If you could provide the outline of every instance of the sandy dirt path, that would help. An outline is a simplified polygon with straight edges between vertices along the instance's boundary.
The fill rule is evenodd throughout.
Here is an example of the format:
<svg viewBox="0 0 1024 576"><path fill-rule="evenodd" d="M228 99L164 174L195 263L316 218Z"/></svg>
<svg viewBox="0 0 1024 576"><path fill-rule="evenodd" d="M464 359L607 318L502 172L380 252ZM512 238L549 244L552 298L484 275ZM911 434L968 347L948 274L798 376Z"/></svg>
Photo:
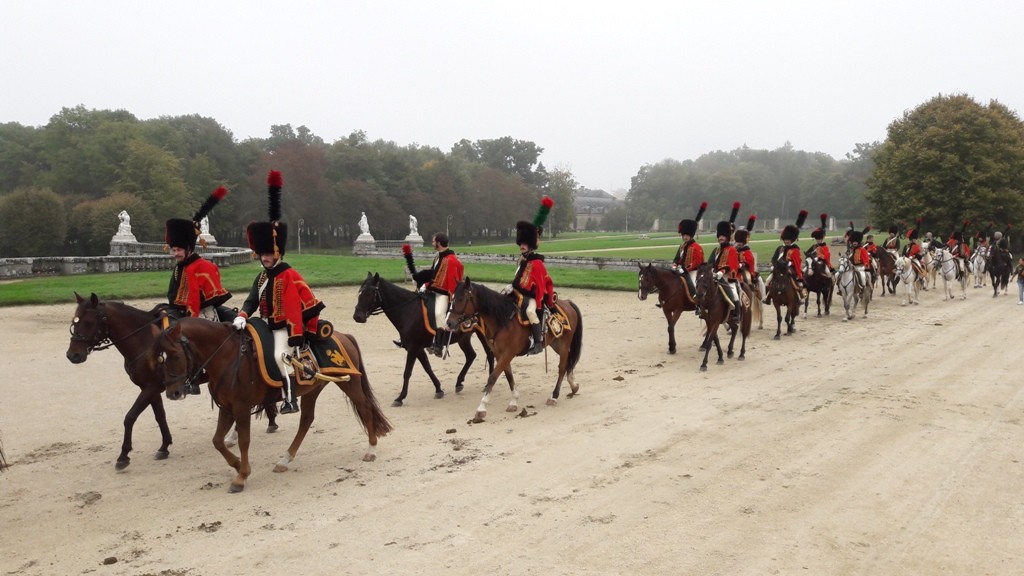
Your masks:
<svg viewBox="0 0 1024 576"><path fill-rule="evenodd" d="M1021 377L1016 370L1024 311L1012 295L993 299L989 290L971 290L967 301L942 302L939 292L923 292L921 306L901 307L894 298L875 299L869 317L842 323L840 314L798 320L797 334L774 343L774 317L748 341L747 359L698 371L699 322L689 315L677 325L680 353L668 356L664 319L657 308L629 293L563 290L585 313L584 355L577 372L581 395L546 407L555 374L545 374L543 357L519 358L513 365L528 418L501 411L510 394L499 380L486 423L470 424L485 376L482 362L472 370L465 393L454 395L455 361L433 362L448 394L440 401L418 368L405 407L388 407L400 390L404 353L390 344L396 333L383 315L363 325L353 323L354 288L319 290L328 307L324 316L360 341L375 391L396 431L381 440L376 463L360 461L366 440L341 391L327 390L320 397L318 420L288 473L270 472L289 442L298 418L282 415L280 433L266 435L263 420L254 424L253 473L243 494L226 493L234 473L209 444L216 419L207 394L167 404L174 440L169 460L152 460L160 436L148 411L136 425L132 465L115 472L124 415L135 395L116 350L100 351L78 366L64 359L73 305L0 309L4 327L0 427L11 468L0 476L0 573L7 575L101 574L105 575L372 574L746 574L1018 574L1024 572L1024 482ZM146 309L156 301L132 302Z"/></svg>

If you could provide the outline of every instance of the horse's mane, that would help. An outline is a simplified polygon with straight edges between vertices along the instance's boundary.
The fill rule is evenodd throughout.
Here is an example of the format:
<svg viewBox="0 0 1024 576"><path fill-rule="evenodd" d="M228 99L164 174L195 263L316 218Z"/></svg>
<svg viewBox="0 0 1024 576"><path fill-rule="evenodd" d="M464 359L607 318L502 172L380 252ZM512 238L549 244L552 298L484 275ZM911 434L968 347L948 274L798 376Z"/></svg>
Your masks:
<svg viewBox="0 0 1024 576"><path fill-rule="evenodd" d="M516 300L508 296L503 295L498 292L478 283L472 283L476 290L477 303L481 314L492 316L497 322L499 328L505 327L517 314Z"/></svg>

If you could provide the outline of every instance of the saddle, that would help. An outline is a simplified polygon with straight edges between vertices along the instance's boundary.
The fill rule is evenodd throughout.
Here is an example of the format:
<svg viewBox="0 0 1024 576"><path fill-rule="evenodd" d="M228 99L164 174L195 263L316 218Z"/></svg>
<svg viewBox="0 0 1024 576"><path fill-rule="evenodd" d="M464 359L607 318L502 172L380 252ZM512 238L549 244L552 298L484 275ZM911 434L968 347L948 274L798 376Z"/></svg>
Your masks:
<svg viewBox="0 0 1024 576"><path fill-rule="evenodd" d="M421 301L420 307L426 331L432 335L436 335L438 328L433 318L433 311L437 294L431 291L427 291L419 294ZM459 326L459 332L469 332L473 330L472 323L464 323Z"/></svg>
<svg viewBox="0 0 1024 576"><path fill-rule="evenodd" d="M548 313L547 324L547 331L551 334L553 338L558 338L565 332L571 329L569 319L561 305L556 301L553 307L547 308ZM512 293L516 297L517 319L520 324L524 326L530 326L529 320L525 314L525 306L523 306L523 295L517 292ZM539 313L543 312L539 309Z"/></svg>
<svg viewBox="0 0 1024 576"><path fill-rule="evenodd" d="M358 376L362 374L351 360L341 341L339 333L335 333L331 324L325 320L319 320L317 335L308 338L309 346L300 352L300 357L290 359L295 370L290 376L298 385L315 385L327 381L346 381L353 375ZM274 358L274 342L272 332L266 322L259 318L251 318L246 325L246 332L251 339L263 380L273 387L283 387L284 379Z"/></svg>
<svg viewBox="0 0 1024 576"><path fill-rule="evenodd" d="M684 276L689 273L685 272L679 276L679 281L681 282L684 298L692 304L696 304L696 301L694 295L690 289L689 284Z"/></svg>

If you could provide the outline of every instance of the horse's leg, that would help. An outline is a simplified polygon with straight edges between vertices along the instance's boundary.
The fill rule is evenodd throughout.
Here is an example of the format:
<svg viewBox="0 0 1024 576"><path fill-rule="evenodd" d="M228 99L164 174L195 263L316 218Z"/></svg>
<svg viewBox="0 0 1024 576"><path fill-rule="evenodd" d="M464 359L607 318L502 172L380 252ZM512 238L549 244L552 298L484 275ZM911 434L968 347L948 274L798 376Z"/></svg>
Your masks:
<svg viewBox="0 0 1024 576"><path fill-rule="evenodd" d="M223 457L229 466L237 471L241 471L241 463L239 458L226 446L225 437L230 429L237 424L234 411L228 407L222 406L219 410L217 424L212 440L213 446ZM242 433L239 429L239 441Z"/></svg>
<svg viewBox="0 0 1024 576"><path fill-rule="evenodd" d="M509 403L506 407L506 412L514 412L518 411L518 405L519 393L515 385L514 378L510 364L508 365L503 372L509 385L511 397Z"/></svg>
<svg viewBox="0 0 1024 576"><path fill-rule="evenodd" d="M717 333L717 327L713 340L718 356L716 363L718 365L724 364L724 358L723 349L720 342L720 339Z"/></svg>
<svg viewBox="0 0 1024 576"><path fill-rule="evenodd" d="M416 353L412 350L407 350L406 361L403 372L403 384L399 396L394 399L391 405L393 407L401 407L407 397L409 382L415 363L419 359ZM424 366L424 370L429 365L429 361ZM425 360L425 354L421 354L423 357Z"/></svg>
<svg viewBox="0 0 1024 576"><path fill-rule="evenodd" d="M322 391L326 385L324 384L314 385L311 391L305 393L300 396L300 419L299 426L293 439L287 450L286 454L281 457L273 469L274 472L283 472L288 470L288 464L292 462L315 418L315 409L317 397Z"/></svg>
<svg viewBox="0 0 1024 576"><path fill-rule="evenodd" d="M562 338L552 343L551 348L559 355L558 370L558 376L551 397L546 401L546 405L551 406L557 405L560 394L560 388L568 366L569 346Z"/></svg>
<svg viewBox="0 0 1024 576"><path fill-rule="evenodd" d="M670 311L663 309L668 325L668 339L669 345L668 350L670 354L676 354L676 342L674 328L681 314L682 310Z"/></svg>
<svg viewBox="0 0 1024 576"><path fill-rule="evenodd" d="M440 380L437 377L432 369L426 349L419 349L415 351L415 357L419 362L430 379L435 389L435 393L434 398L437 399L443 398L444 394ZM408 376L406 376L406 382L405 386L407 386Z"/></svg>
<svg viewBox="0 0 1024 576"><path fill-rule="evenodd" d="M467 374L477 357L477 353L472 345L472 339L468 336L464 336L458 340L458 346L463 352L466 360L457 378L455 389L456 393L462 392L464 386L464 381Z"/></svg>
<svg viewBox="0 0 1024 576"><path fill-rule="evenodd" d="M229 493L237 493L244 490L247 479L251 473L251 464L249 458L249 450L251 443L251 407L247 406L236 405L232 415L238 435L239 461L237 469L238 473L229 486Z"/></svg>
<svg viewBox="0 0 1024 576"><path fill-rule="evenodd" d="M153 398L154 394L146 388L140 387L139 393L123 420L124 432L121 450L115 464L116 470L122 470L130 464L129 454L132 450L132 439L133 427L139 416L146 408L153 405L158 401L162 407L162 400L159 389L155 394L155 401ZM171 444L169 427L165 434L166 420L164 415L164 422L161 427L162 445L156 456L159 460L161 451L165 453L164 458L166 458L167 447ZM157 421L160 426L160 420L158 416ZM154 416L156 412L154 407Z"/></svg>
<svg viewBox="0 0 1024 576"><path fill-rule="evenodd" d="M277 409L277 404L275 400L270 398L266 398L263 403L264 411L268 418L268 426L266 432L269 433L275 433L279 428L276 422L276 418L278 414Z"/></svg>
<svg viewBox="0 0 1024 576"><path fill-rule="evenodd" d="M776 333L773 338L775 340L779 340L781 337L781 326L783 318L780 306L776 303L775 308L777 315L777 329ZM788 324L788 316L787 318L787 326Z"/></svg>
<svg viewBox="0 0 1024 576"><path fill-rule="evenodd" d="M482 422L486 416L487 412L487 408L490 398L490 394L497 379L499 374L505 373L506 377L509 381L509 384L515 396L514 383L511 375L510 364L515 351L511 352L504 352L501 356L496 359L495 367L488 377L481 400L476 411L473 422Z"/></svg>

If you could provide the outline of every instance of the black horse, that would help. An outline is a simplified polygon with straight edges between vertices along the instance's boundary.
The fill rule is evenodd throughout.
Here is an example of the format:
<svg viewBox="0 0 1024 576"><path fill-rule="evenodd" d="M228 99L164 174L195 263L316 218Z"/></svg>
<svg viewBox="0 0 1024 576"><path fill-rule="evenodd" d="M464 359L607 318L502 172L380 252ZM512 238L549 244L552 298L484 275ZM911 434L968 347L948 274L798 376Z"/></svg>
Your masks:
<svg viewBox="0 0 1024 576"><path fill-rule="evenodd" d="M997 246L990 249L986 268L990 275L994 292L993 297L998 296L1001 289L1004 295L1006 295L1010 275L1012 271L1012 258L1008 251Z"/></svg>
<svg viewBox="0 0 1024 576"><path fill-rule="evenodd" d="M822 317L822 305L824 301L824 312L826 316L830 315L830 311L832 296L835 285L834 278L826 275L826 264L823 260L816 258L807 258L804 274L804 281L809 295L804 302L803 311L806 319L811 293L817 294L816 298L818 311L817 316Z"/></svg>
<svg viewBox="0 0 1024 576"><path fill-rule="evenodd" d="M421 297L415 292L401 287L382 278L377 274L368 274L359 291L353 318L357 323L366 323L369 316L383 312L399 332L401 346L407 353L401 393L391 404L395 407L402 406L408 392L409 380L417 359L435 387L435 398L439 399L445 396L440 381L433 371L425 349L431 346L434 336L426 329ZM465 377L477 356L472 344L470 332L455 331L451 333L451 343L456 344L464 353L466 360L457 379L455 389L457 394L463 390ZM489 372L493 370L494 356L482 336L478 335L484 346Z"/></svg>

